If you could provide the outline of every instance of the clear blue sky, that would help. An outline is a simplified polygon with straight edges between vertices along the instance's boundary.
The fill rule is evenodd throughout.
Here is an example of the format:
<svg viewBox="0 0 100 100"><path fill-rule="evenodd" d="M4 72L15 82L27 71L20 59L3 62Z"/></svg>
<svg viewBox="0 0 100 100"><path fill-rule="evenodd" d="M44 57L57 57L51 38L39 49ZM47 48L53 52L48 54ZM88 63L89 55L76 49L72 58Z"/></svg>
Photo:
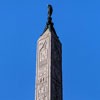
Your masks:
<svg viewBox="0 0 100 100"><path fill-rule="evenodd" d="M63 99L66 100L100 100L100 0L0 0L0 100L34 100L35 83L36 51L36 42L38 38L43 31L47 20L47 4L51 3L54 9L53 18L54 26L58 35L59 36L63 46Z"/></svg>

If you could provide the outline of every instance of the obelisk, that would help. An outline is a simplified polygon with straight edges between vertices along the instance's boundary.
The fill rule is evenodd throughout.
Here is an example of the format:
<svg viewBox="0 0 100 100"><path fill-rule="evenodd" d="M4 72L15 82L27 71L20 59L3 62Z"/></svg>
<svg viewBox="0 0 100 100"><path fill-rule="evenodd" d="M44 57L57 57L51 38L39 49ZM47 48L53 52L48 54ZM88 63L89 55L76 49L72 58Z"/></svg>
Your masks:
<svg viewBox="0 0 100 100"><path fill-rule="evenodd" d="M46 25L46 26L43 33L42 34L39 38L37 42L37 53L36 70L36 79L35 100L62 100L62 45L59 39L53 26L52 18L51 17L53 10L51 5L48 5L48 19Z"/></svg>

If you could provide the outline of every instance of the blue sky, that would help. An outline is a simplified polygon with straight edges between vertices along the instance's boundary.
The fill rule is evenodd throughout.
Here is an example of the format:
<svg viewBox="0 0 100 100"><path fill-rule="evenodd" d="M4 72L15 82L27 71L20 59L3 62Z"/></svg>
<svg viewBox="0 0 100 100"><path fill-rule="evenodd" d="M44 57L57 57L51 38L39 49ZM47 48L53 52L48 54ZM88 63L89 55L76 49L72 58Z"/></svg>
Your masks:
<svg viewBox="0 0 100 100"><path fill-rule="evenodd" d="M34 100L35 83L36 53L36 42L39 37L43 31L47 20L47 4L52 4L54 10L53 14L53 18L54 26L63 46L63 100L100 100L100 0L61 0L57 1L51 0L0 0L0 100Z"/></svg>

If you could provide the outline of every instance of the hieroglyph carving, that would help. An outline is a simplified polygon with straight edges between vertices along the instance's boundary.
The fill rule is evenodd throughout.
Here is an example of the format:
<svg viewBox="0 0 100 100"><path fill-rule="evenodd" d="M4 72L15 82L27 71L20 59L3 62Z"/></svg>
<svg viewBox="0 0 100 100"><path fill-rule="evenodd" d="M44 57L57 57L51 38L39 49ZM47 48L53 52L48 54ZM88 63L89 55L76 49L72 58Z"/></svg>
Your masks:
<svg viewBox="0 0 100 100"><path fill-rule="evenodd" d="M49 75L48 70L48 57L49 43L49 37L48 37L44 39L43 39L38 42L38 64L37 68L38 66L37 70L38 68L37 73L37 91L36 89L37 96L37 100L48 100L48 90L49 92L48 88L49 90L48 84L49 80L48 82L49 78L48 80L48 73Z"/></svg>

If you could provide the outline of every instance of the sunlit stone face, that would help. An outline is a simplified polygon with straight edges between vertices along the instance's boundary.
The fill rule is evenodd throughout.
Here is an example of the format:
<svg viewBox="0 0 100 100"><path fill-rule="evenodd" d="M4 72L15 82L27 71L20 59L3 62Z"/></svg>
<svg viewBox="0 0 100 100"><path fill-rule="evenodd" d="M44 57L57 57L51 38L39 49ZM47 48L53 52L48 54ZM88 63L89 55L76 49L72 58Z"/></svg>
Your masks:
<svg viewBox="0 0 100 100"><path fill-rule="evenodd" d="M50 91L49 93L50 89L50 77L49 79L50 73L49 75L50 69L50 34L49 34L50 32L48 30L44 33L46 34L44 34L40 37L38 41L37 52L37 66L36 70L37 68L36 79L36 100L51 100L49 99L50 95Z"/></svg>

